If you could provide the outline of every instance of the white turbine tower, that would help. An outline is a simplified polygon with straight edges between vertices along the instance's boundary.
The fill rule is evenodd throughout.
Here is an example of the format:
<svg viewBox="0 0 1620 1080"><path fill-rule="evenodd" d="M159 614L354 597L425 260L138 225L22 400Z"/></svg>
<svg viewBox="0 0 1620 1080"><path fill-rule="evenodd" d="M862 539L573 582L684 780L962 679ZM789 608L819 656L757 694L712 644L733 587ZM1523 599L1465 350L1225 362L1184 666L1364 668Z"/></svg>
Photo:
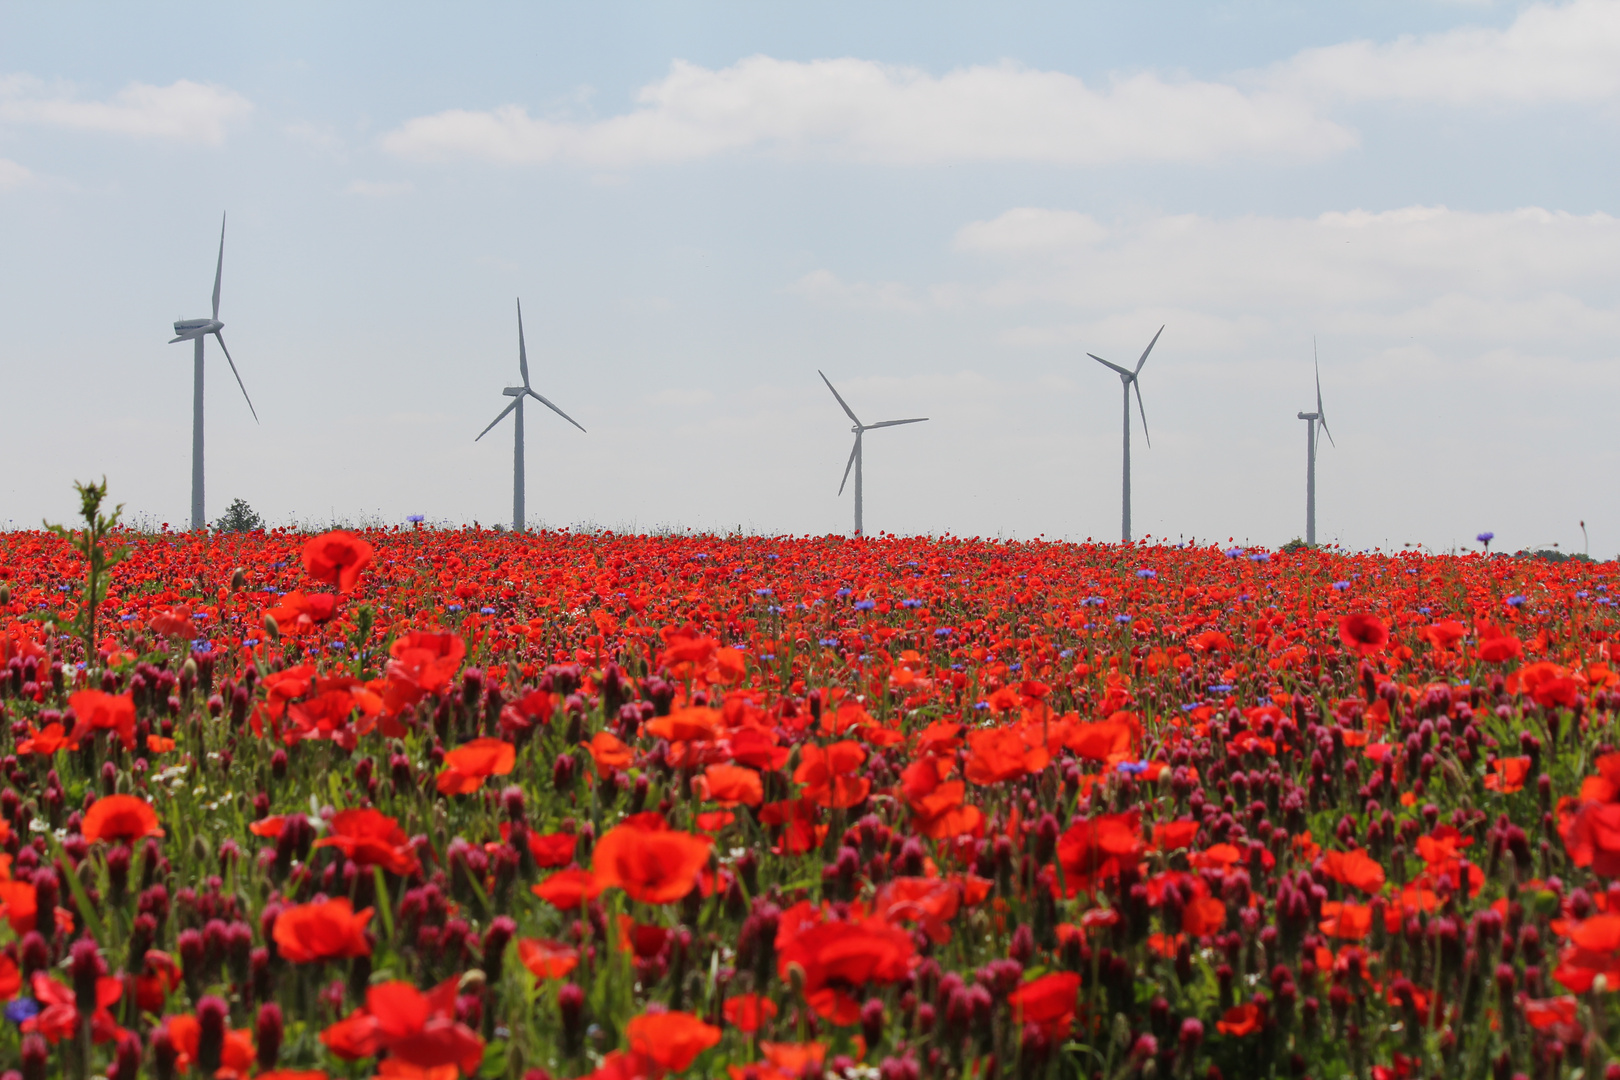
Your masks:
<svg viewBox="0 0 1620 1080"><path fill-rule="evenodd" d="M1092 354L1087 355L1117 373L1121 377L1123 392L1123 468L1122 493L1122 543L1129 543L1132 537L1131 520L1131 488L1130 455L1131 448L1129 403L1132 389L1135 389L1147 444L1151 447L1138 381L1138 377L1151 351L1165 327L1162 325L1142 354L1134 370L1121 367Z"/></svg>
<svg viewBox="0 0 1620 1080"><path fill-rule="evenodd" d="M856 536L864 535L863 522L862 438L865 431L880 428L923 422L929 418L913 418L885 421L867 425L863 425L824 374L818 370L822 378L854 425L851 429L855 436L854 445L839 490L840 496L848 481L850 469L854 469L855 480L854 497L854 530Z"/></svg>
<svg viewBox="0 0 1620 1080"><path fill-rule="evenodd" d="M1316 359L1316 345L1313 337L1313 361L1316 367L1316 412L1299 412L1296 417L1307 422L1308 461L1307 480L1306 543L1314 547L1316 541L1316 489L1315 468L1317 445L1317 426L1328 436L1331 445L1336 445L1326 422L1320 387L1319 363Z"/></svg>
<svg viewBox="0 0 1620 1080"><path fill-rule="evenodd" d="M514 450L513 529L518 533L526 530L525 501L524 397L533 397L584 433L585 429L553 403L532 389L527 361L521 314L520 298L517 305L521 386L510 386L503 389L502 394L514 399L480 434L474 441L479 440L509 414L515 411Z"/></svg>
<svg viewBox="0 0 1620 1080"><path fill-rule="evenodd" d="M194 391L191 512L190 527L194 530L206 528L204 481L204 338L210 334L215 336L242 391L257 424L258 417L221 335L223 324L219 319L225 223L225 217L222 213L221 238L212 298L212 318L179 320L173 324L177 337L169 342L194 341Z"/></svg>

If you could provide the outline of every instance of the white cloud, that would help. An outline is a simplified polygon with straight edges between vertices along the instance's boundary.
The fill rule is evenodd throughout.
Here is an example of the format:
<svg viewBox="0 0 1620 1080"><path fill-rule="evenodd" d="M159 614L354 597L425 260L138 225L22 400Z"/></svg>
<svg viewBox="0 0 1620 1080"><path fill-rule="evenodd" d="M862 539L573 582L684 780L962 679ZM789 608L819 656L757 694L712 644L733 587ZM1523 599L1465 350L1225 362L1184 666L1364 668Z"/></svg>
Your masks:
<svg viewBox="0 0 1620 1080"><path fill-rule="evenodd" d="M218 145L222 142L230 125L244 118L253 109L249 100L230 90L182 79L163 87L133 82L105 101L81 99L29 76L15 75L0 78L0 122L35 124L43 126Z"/></svg>
<svg viewBox="0 0 1620 1080"><path fill-rule="evenodd" d="M992 257L1007 273L974 292L980 303L1007 306L1044 302L1103 311L1142 304L1236 312L1294 309L1305 311L1407 310L1448 297L1472 297L1487 305L1514 304L1525 314L1545 312L1537 324L1551 326L1556 304L1542 304L1538 298L1563 295L1605 305L1620 280L1620 219L1603 213L1577 215L1532 208L1492 213L1465 212L1440 207L1410 207L1384 212L1332 212L1314 218L1165 216L1105 227L1071 211L1022 208L959 229L955 246ZM1475 333L1502 320L1458 318L1458 333Z"/></svg>
<svg viewBox="0 0 1620 1080"><path fill-rule="evenodd" d="M34 175L26 167L7 159L0 158L0 192L22 186L30 181Z"/></svg>
<svg viewBox="0 0 1620 1080"><path fill-rule="evenodd" d="M532 116L520 105L506 105L487 111L455 109L412 119L381 139L389 153L420 160L475 159L509 163L558 161L608 167L688 160L750 149L907 165L990 160L1099 165L1125 161L1205 161L1244 153L1310 159L1352 147L1356 137L1298 101L1264 90L1250 92L1216 82L1165 79L1151 72L1116 78L1103 88L1092 88L1074 76L1006 64L958 69L942 75L852 58L797 62L756 55L719 71L676 60L666 78L639 90L636 108L617 116L591 121Z"/></svg>
<svg viewBox="0 0 1620 1080"><path fill-rule="evenodd" d="M819 305L860 310L879 310L908 312L922 310L923 303L908 286L893 282L867 283L847 283L830 271L823 269L808 273L788 287L787 291Z"/></svg>
<svg viewBox="0 0 1620 1080"><path fill-rule="evenodd" d="M1518 103L1608 101L1620 94L1620 0L1579 0L1563 5L1538 4L1525 9L1507 28L1466 27L1424 36L1403 36L1387 43L1357 41L1306 50L1265 72L1257 83L1284 94L1355 101L1387 99L1437 102L1458 105L1494 102Z"/></svg>
<svg viewBox="0 0 1620 1080"><path fill-rule="evenodd" d="M410 181L378 182L355 179L345 189L345 193L364 197L379 198L395 197L409 194L416 189Z"/></svg>

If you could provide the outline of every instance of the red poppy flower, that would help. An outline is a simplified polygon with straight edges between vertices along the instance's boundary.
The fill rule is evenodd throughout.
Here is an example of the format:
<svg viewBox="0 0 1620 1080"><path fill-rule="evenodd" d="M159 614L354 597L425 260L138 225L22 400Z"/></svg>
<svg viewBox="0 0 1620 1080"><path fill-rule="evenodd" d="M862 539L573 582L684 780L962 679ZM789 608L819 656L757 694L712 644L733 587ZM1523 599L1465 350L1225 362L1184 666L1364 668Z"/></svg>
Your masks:
<svg viewBox="0 0 1620 1080"><path fill-rule="evenodd" d="M804 797L823 807L846 808L857 805L867 797L871 786L870 780L855 776L856 771L867 757L865 748L855 741L846 740L823 747L808 742L801 747L800 763L792 776L795 782L805 785Z"/></svg>
<svg viewBox="0 0 1620 1080"><path fill-rule="evenodd" d="M670 1011L638 1015L626 1022L625 1031L631 1050L670 1071L679 1072L689 1067L700 1053L719 1043L721 1031L689 1013Z"/></svg>
<svg viewBox="0 0 1620 1080"><path fill-rule="evenodd" d="M1523 655L1523 643L1516 637L1497 626L1488 625L1481 628L1476 654L1482 661L1497 663L1517 658Z"/></svg>
<svg viewBox="0 0 1620 1080"><path fill-rule="evenodd" d="M1560 833L1573 862L1577 867L1591 867L1593 872L1607 878L1620 878L1620 803L1582 802L1573 813L1560 823Z"/></svg>
<svg viewBox="0 0 1620 1080"><path fill-rule="evenodd" d="M195 1015L185 1014L166 1017L163 1022L168 1031L171 1042L177 1052L176 1071L184 1074L197 1061L201 1034L201 1024ZM251 1029L226 1030L220 1058L219 1074L246 1076L256 1060Z"/></svg>
<svg viewBox="0 0 1620 1080"><path fill-rule="evenodd" d="M953 766L949 758L935 757L915 761L903 770L901 789L913 814L913 826L920 835L934 839L952 838L967 833L976 833L983 825L983 814L977 807L965 804L965 782L947 779Z"/></svg>
<svg viewBox="0 0 1620 1080"><path fill-rule="evenodd" d="M42 971L35 971L30 986L33 997L41 1008L37 1014L22 1021L19 1028L25 1033L36 1031L51 1043L76 1037L80 1029L81 1017L74 989L50 978ZM100 1043L120 1039L124 1033L113 1018L108 1007L121 999L124 984L118 978L102 976L96 979L96 1007L91 1018L92 1041Z"/></svg>
<svg viewBox="0 0 1620 1080"><path fill-rule="evenodd" d="M156 634L162 637L177 637L190 640L197 637L197 628L191 617L191 608L183 605L172 610L166 609L157 611L148 622L149 628Z"/></svg>
<svg viewBox="0 0 1620 1080"><path fill-rule="evenodd" d="M292 963L309 963L371 954L371 947L364 931L374 913L370 907L356 913L347 897L332 900L288 907L277 916L272 935L281 956Z"/></svg>
<svg viewBox="0 0 1620 1080"><path fill-rule="evenodd" d="M794 967L803 973L805 999L818 1014L839 1025L853 1024L859 1019L860 1005L847 991L875 982L889 984L907 975L915 948L909 933L882 920L818 922L798 930L785 912L777 936L778 975L787 982Z"/></svg>
<svg viewBox="0 0 1620 1080"><path fill-rule="evenodd" d="M1070 725L1063 738L1063 745L1083 760L1106 762L1131 754L1137 733L1131 724L1120 720L1111 719L1098 722L1079 722Z"/></svg>
<svg viewBox="0 0 1620 1080"><path fill-rule="evenodd" d="M1220 1033L1234 1037L1244 1037L1261 1029L1262 1017L1258 1006L1251 1002L1240 1005L1226 1011L1216 1026Z"/></svg>
<svg viewBox="0 0 1620 1080"><path fill-rule="evenodd" d="M674 742L703 741L713 740L719 736L722 726L722 715L719 710L698 706L677 709L665 716L655 717L645 725L645 730L652 736Z"/></svg>
<svg viewBox="0 0 1620 1080"><path fill-rule="evenodd" d="M1020 1024L1031 1023L1038 1025L1053 1039L1060 1038L1067 1034L1072 1018L1076 1011L1081 980L1080 975L1070 972L1048 974L1022 984L1008 996L1007 1000Z"/></svg>
<svg viewBox="0 0 1620 1080"><path fill-rule="evenodd" d="M277 606L266 611L266 615L275 621L278 633L294 636L312 632L320 625L331 621L337 613L337 597L329 593L319 593L307 594L301 590L295 590L281 597Z"/></svg>
<svg viewBox="0 0 1620 1080"><path fill-rule="evenodd" d="M1363 850L1356 849L1348 852L1330 851L1323 854L1321 862L1323 872L1331 879L1354 887L1369 894L1378 892L1385 883L1385 873L1383 867Z"/></svg>
<svg viewBox="0 0 1620 1080"><path fill-rule="evenodd" d="M969 755L964 771L967 780L979 785L989 785L1039 772L1047 766L1050 756L1040 728L1034 725L1013 726L975 731L969 735Z"/></svg>
<svg viewBox="0 0 1620 1080"><path fill-rule="evenodd" d="M591 859L597 881L604 887L619 887L633 899L648 903L668 903L682 898L696 886L698 873L708 862L713 841L709 838L674 830L650 828L646 824L625 822L611 829L596 844Z"/></svg>
<svg viewBox="0 0 1620 1080"><path fill-rule="evenodd" d="M409 982L397 981L375 984L367 990L365 1006L321 1032L321 1042L336 1055L347 1060L370 1057L386 1049L391 1059L417 1070L459 1069L465 1076L475 1074L483 1058L483 1039L456 1018L457 979L449 979L425 995Z"/></svg>
<svg viewBox="0 0 1620 1080"><path fill-rule="evenodd" d="M67 733L61 723L53 722L47 724L44 729L37 729L30 725L29 729L29 737L18 742L17 747L18 754L24 756L34 754L49 756L64 748L71 751L79 748L78 740Z"/></svg>
<svg viewBox="0 0 1620 1080"><path fill-rule="evenodd" d="M1325 935L1346 940L1358 941L1366 937L1372 927L1372 910L1370 906L1332 901L1323 902L1321 911L1324 917L1320 923L1320 930Z"/></svg>
<svg viewBox="0 0 1620 1080"><path fill-rule="evenodd" d="M594 873L581 869L566 869L551 875L543 881L531 887L532 893L561 910L572 910L578 907L586 900L595 898L602 891L603 885Z"/></svg>
<svg viewBox="0 0 1620 1080"><path fill-rule="evenodd" d="M1522 790L1530 769L1531 759L1527 756L1514 756L1516 757L1499 758L1493 763L1491 773L1484 778L1484 788L1504 794L1511 794Z"/></svg>
<svg viewBox="0 0 1620 1080"><path fill-rule="evenodd" d="M134 749L136 716L135 705L131 694L114 695L97 690L80 690L70 695L69 702L77 717L73 738L81 741L93 731L104 730L115 732L126 750Z"/></svg>
<svg viewBox="0 0 1620 1080"><path fill-rule="evenodd" d="M542 834L530 832L528 836L528 847L537 866L541 868L550 868L566 866L573 861L578 838L575 834L567 833Z"/></svg>
<svg viewBox="0 0 1620 1080"><path fill-rule="evenodd" d="M438 792L447 795L468 794L478 789L487 777L509 774L515 766L516 752L514 745L503 740L485 737L473 740L450 751L445 756L446 769L438 775L436 785Z"/></svg>
<svg viewBox="0 0 1620 1080"><path fill-rule="evenodd" d="M5 880L0 883L0 907L14 932L19 936L34 929L37 917L37 896L34 884L20 881Z"/></svg>
<svg viewBox="0 0 1620 1080"><path fill-rule="evenodd" d="M338 586L345 593L353 590L361 573L371 560L374 551L369 543L342 530L335 530L313 538L306 543L303 552L304 567L309 576L319 581Z"/></svg>
<svg viewBox="0 0 1620 1080"><path fill-rule="evenodd" d="M872 913L888 921L915 923L936 944L947 944L951 938L950 921L955 918L962 899L962 890L956 883L942 878L910 877L901 876L892 879L879 889L872 903Z"/></svg>
<svg viewBox="0 0 1620 1080"><path fill-rule="evenodd" d="M731 807L739 805L758 806L763 800L763 786L760 774L753 769L740 766L724 764L708 765L701 779L694 782L705 794L705 798L719 802L723 806Z"/></svg>
<svg viewBox="0 0 1620 1080"><path fill-rule="evenodd" d="M1077 890L1092 891L1101 880L1117 876L1122 867L1135 865L1144 846L1140 836L1140 813L1134 810L1123 814L1099 815L1089 819L1076 819L1060 837L1057 854L1064 873L1064 885L1071 895Z"/></svg>
<svg viewBox="0 0 1620 1080"><path fill-rule="evenodd" d="M1339 638L1346 648L1364 655L1376 654L1384 649L1389 641L1389 632L1382 620L1368 613L1353 613L1343 617L1339 624Z"/></svg>
<svg viewBox="0 0 1620 1080"><path fill-rule="evenodd" d="M730 997L725 1000L722 1011L726 1022L747 1034L754 1034L768 1020L775 1017L779 1010L772 1000L757 994L750 993Z"/></svg>
<svg viewBox="0 0 1620 1080"><path fill-rule="evenodd" d="M559 942L544 939L520 938L517 943L520 962L539 979L554 979L564 977L577 966L579 957L577 949Z"/></svg>
<svg viewBox="0 0 1620 1080"><path fill-rule="evenodd" d="M136 977L136 1005L143 1011L153 1014L161 1013L170 995L183 983L182 969L169 954L154 949L145 952L141 974Z"/></svg>
<svg viewBox="0 0 1620 1080"><path fill-rule="evenodd" d="M100 797L85 813L81 827L82 835L87 842L106 841L120 841L131 842L149 836L161 837L165 834L158 822L156 811L144 801L132 795L114 794Z"/></svg>
<svg viewBox="0 0 1620 1080"><path fill-rule="evenodd" d="M396 820L372 808L339 810L332 818L328 835L317 841L315 847L334 847L363 868L378 866L388 872L401 876L413 876L420 868L420 862L410 841Z"/></svg>
<svg viewBox="0 0 1620 1080"><path fill-rule="evenodd" d="M581 745L591 753L599 778L606 780L617 772L630 766L634 760L634 751L609 731L603 730L597 732L590 741Z"/></svg>

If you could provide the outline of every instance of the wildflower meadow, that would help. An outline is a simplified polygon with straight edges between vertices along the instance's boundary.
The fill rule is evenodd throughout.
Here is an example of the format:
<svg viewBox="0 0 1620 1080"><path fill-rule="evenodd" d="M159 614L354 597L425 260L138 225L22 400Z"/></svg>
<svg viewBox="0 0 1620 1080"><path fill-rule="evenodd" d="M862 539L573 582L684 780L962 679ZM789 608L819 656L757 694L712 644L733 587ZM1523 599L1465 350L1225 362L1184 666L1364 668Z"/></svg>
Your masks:
<svg viewBox="0 0 1620 1080"><path fill-rule="evenodd" d="M1613 723L1620 696L1615 564L1526 558L913 538L649 536L406 528L349 532L136 533L87 485L82 520L57 530L0 533L0 1069L6 1078L497 1078L1232 1078L1620 1077L1620 759Z"/></svg>

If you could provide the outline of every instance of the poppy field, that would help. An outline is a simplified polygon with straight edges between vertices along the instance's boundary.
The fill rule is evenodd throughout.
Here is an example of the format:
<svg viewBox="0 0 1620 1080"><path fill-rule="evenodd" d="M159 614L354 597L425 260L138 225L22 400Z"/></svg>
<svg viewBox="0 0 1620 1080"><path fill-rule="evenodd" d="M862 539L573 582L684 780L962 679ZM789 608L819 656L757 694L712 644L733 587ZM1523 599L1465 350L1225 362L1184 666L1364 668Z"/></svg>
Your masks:
<svg viewBox="0 0 1620 1080"><path fill-rule="evenodd" d="M400 529L355 533L140 534L121 528L87 487L84 522L55 532L0 533L0 1073L12 1077L555 1078L1352 1077L1620 1077L1620 761L1613 724L1620 697L1615 565L1522 558L909 538L776 538Z"/></svg>

